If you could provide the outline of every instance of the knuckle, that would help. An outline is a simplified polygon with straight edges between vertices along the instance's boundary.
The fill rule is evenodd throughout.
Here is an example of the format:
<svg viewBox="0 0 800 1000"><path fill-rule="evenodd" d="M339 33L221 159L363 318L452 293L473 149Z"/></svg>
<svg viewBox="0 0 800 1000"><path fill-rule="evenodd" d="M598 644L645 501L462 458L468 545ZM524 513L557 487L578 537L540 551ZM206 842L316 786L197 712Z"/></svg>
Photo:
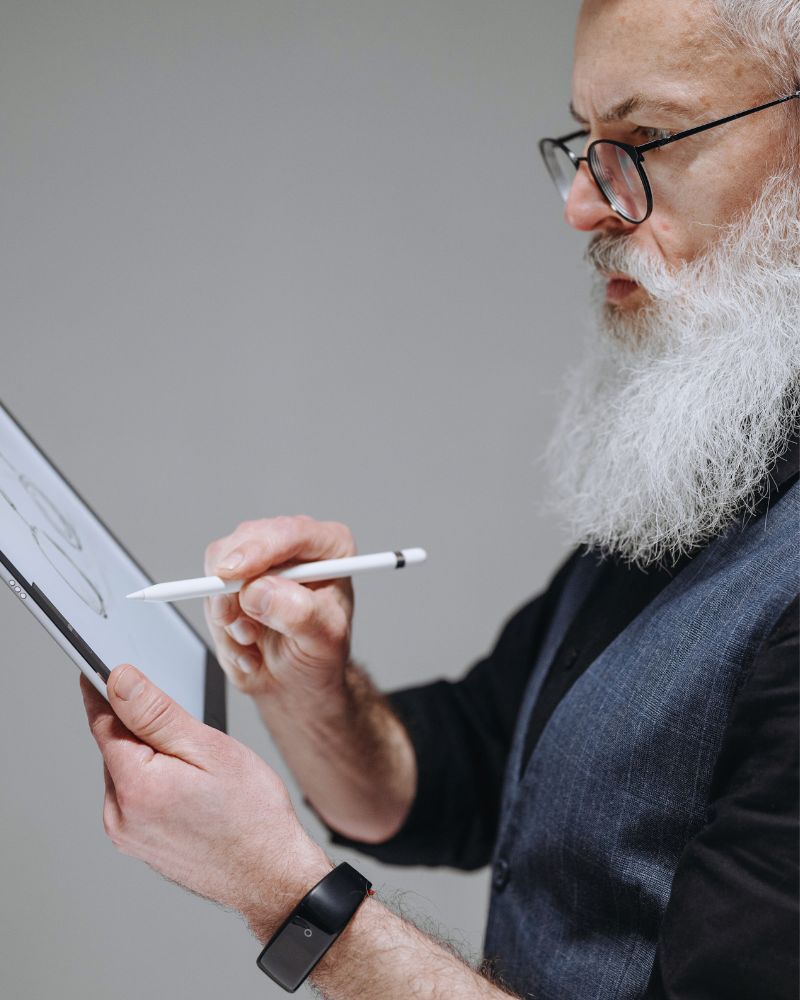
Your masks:
<svg viewBox="0 0 800 1000"><path fill-rule="evenodd" d="M295 544L298 539L308 533L309 524L313 523L313 519L307 515L280 515L274 519L275 530L284 540L289 545Z"/></svg>
<svg viewBox="0 0 800 1000"><path fill-rule="evenodd" d="M149 703L142 708L139 726L144 734L153 733L168 725L174 713L173 703L166 697L159 692Z"/></svg>
<svg viewBox="0 0 800 1000"><path fill-rule="evenodd" d="M274 537L268 528L261 528L258 533L254 533L243 539L234 547L244 554L249 563L263 564L268 565L272 557L274 549Z"/></svg>
<svg viewBox="0 0 800 1000"><path fill-rule="evenodd" d="M349 526L341 522L330 522L331 529L337 537L340 546L349 554L355 554L356 550L356 545L353 533Z"/></svg>
<svg viewBox="0 0 800 1000"><path fill-rule="evenodd" d="M316 616L313 598L310 591L300 586L289 590L284 594L284 610L282 616L289 626L298 629L311 624Z"/></svg>
<svg viewBox="0 0 800 1000"><path fill-rule="evenodd" d="M233 535L237 535L241 534L246 535L260 532L269 522L264 519L248 519L239 523Z"/></svg>
<svg viewBox="0 0 800 1000"><path fill-rule="evenodd" d="M327 634L329 639L337 645L345 644L349 643L351 628L350 618L342 608L338 607L327 620Z"/></svg>
<svg viewBox="0 0 800 1000"><path fill-rule="evenodd" d="M319 639L334 650L341 652L349 649L350 633L348 624L343 616L336 615L332 618L328 617L318 622L316 630Z"/></svg>
<svg viewBox="0 0 800 1000"><path fill-rule="evenodd" d="M208 573L216 564L222 548L223 539L218 539L209 543L206 547L204 555L204 567Z"/></svg>
<svg viewBox="0 0 800 1000"><path fill-rule="evenodd" d="M273 537L263 533L243 547L247 552L250 559L255 559L260 563L269 564L274 552L275 545Z"/></svg>

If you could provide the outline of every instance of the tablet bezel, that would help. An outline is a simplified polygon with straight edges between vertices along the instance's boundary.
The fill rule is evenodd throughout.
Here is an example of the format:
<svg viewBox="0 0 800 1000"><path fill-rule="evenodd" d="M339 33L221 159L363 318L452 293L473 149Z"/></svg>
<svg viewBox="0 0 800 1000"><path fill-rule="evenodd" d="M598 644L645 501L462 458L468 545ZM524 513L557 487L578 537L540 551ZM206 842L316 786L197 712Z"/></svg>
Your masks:
<svg viewBox="0 0 800 1000"><path fill-rule="evenodd" d="M6 572L3 584L24 603L39 622L69 656L100 693L106 696L105 683L111 671L67 620L36 585L30 583L20 568L15 566L0 549L0 561ZM226 693L225 674L205 640L173 604L170 608L201 642L206 651L204 697L204 723L223 732L227 731ZM47 454L22 425L1 400L0 408L27 440L40 454L120 549L147 578L151 577Z"/></svg>

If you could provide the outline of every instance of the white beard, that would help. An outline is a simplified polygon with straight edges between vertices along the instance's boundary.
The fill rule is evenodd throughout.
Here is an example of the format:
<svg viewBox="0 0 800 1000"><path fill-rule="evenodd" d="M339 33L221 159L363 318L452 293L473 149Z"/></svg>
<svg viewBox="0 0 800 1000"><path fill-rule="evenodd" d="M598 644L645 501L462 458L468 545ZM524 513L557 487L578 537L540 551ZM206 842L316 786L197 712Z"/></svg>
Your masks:
<svg viewBox="0 0 800 1000"><path fill-rule="evenodd" d="M570 541L641 566L673 563L739 519L765 495L770 468L793 436L800 410L800 180L786 174L773 180L745 219L726 230L702 258L673 270L630 246L628 237L597 237L588 248L587 259L608 272L627 273L648 292L653 302L633 315L604 305L600 336L595 332L578 367L569 376L566 398L546 454L554 488L552 509L564 522Z"/></svg>

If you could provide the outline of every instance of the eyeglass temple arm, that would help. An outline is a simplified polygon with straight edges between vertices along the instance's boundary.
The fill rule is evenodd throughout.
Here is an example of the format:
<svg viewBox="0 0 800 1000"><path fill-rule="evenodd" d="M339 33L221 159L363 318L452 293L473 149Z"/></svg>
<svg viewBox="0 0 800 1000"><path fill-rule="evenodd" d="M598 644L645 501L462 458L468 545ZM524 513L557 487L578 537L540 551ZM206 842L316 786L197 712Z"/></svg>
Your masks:
<svg viewBox="0 0 800 1000"><path fill-rule="evenodd" d="M637 151L642 154L650 150L662 147L678 140L698 134L717 126L725 124L791 100L800 98L800 89L794 93L754 108L681 132L663 139L658 140L636 147Z"/></svg>

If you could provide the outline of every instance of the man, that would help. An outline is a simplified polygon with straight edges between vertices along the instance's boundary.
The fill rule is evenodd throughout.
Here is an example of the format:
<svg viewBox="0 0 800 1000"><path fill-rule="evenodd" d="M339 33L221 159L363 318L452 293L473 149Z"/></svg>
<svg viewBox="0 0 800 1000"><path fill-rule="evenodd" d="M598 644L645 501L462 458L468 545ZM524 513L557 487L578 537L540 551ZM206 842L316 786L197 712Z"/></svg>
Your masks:
<svg viewBox="0 0 800 1000"><path fill-rule="evenodd" d="M796 996L798 535L797 430L800 364L800 4L791 0L586 0L578 24L571 106L582 134L542 145L570 224L586 233L602 296L598 328L576 373L550 450L560 514L576 545L545 593L511 618L492 654L458 683L437 683L383 697L349 660L352 590L345 580L307 587L262 575L270 566L352 554L353 538L344 526L293 517L246 523L207 550L207 571L252 580L240 594L213 600L207 614L221 663L236 686L251 695L306 796L337 838L394 862L494 867L485 966L479 973L372 899L367 898L310 979L331 1000L415 997L676 998ZM122 665L108 679L110 707L83 681L87 712L106 764L105 827L116 844L182 885L241 912L260 941L266 941L331 864L300 826L278 776L245 747L193 720L130 666ZM747 111L751 113L680 138L678 134Z"/></svg>

